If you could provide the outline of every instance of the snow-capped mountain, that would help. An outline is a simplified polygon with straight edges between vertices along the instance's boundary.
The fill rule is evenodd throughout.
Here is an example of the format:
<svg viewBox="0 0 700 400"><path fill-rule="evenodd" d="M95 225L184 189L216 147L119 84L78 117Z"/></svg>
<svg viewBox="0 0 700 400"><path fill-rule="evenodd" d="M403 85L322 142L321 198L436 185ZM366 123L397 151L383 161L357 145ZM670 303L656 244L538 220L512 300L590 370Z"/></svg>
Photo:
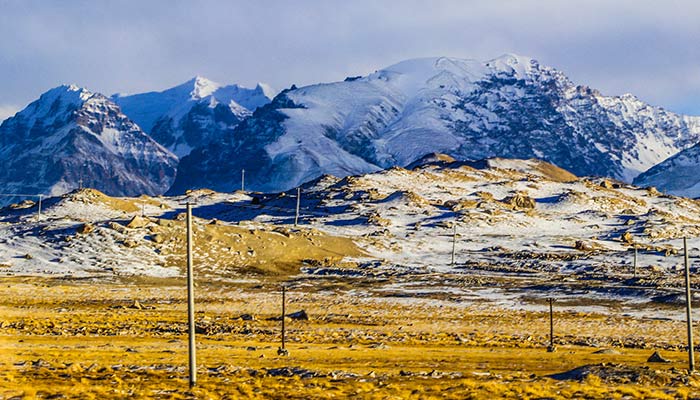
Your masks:
<svg viewBox="0 0 700 400"><path fill-rule="evenodd" d="M609 176L628 181L659 162L700 141L700 118L682 116L648 105L631 95L616 97L604 96L594 89L573 84L563 73L525 57L506 55L487 62L449 58L424 58L405 61L363 77L348 78L344 81L286 90L239 125L226 143L202 147L180 161L177 179L170 193L178 193L196 186L228 191L240 185L240 171L245 168L248 188L266 191L285 190L326 173L341 176L368 172L396 165L407 165L428 153L441 152L461 160L495 157L543 159L580 175Z"/></svg>
<svg viewBox="0 0 700 400"><path fill-rule="evenodd" d="M637 177L634 181L635 185L646 186L653 186L662 191L669 194L694 198L700 197L700 143L681 152L653 167Z"/></svg>
<svg viewBox="0 0 700 400"><path fill-rule="evenodd" d="M222 86L205 78L198 76L180 85L161 92L153 92L131 95L113 95L112 100L120 106L124 112L154 139L180 157L188 154L192 148L218 141L244 119L251 115L255 109L270 102L274 95L272 89L264 84L258 84L253 90L236 85Z"/></svg>
<svg viewBox="0 0 700 400"><path fill-rule="evenodd" d="M0 187L3 193L38 194L61 194L77 188L82 184L113 195L161 194L170 186L174 179L178 159L173 154L153 140L122 113L118 106L104 96L73 85L65 85L47 91L38 99L0 125Z"/></svg>

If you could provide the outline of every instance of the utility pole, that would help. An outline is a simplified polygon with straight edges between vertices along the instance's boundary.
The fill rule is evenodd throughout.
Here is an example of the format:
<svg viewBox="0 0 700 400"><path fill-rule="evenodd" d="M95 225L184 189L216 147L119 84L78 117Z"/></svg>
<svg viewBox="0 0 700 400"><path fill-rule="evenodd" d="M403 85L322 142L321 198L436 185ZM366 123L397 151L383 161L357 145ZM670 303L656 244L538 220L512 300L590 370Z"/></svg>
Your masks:
<svg viewBox="0 0 700 400"><path fill-rule="evenodd" d="M298 224L299 215L300 209L300 202L301 190L299 186L297 189L296 209L295 214L294 226L296 227Z"/></svg>
<svg viewBox="0 0 700 400"><path fill-rule="evenodd" d="M283 356L288 356L289 354L288 350L285 348L286 336L285 318L286 314L286 286L284 283L282 286L282 296L281 319L281 347L277 350L278 355Z"/></svg>
<svg viewBox="0 0 700 400"><path fill-rule="evenodd" d="M281 314L282 320L282 328L281 343L281 347L284 351L285 347L285 341L286 337L285 326L286 304L286 288L283 284L282 289L282 316Z"/></svg>
<svg viewBox="0 0 700 400"><path fill-rule="evenodd" d="M241 172L241 191L244 192L245 190L245 169L242 169Z"/></svg>
<svg viewBox="0 0 700 400"><path fill-rule="evenodd" d="M553 318L553 298L549 297L551 298L548 298L549 305L550 333L550 343L548 349L547 347L547 352L554 352L556 351L556 347L554 345L554 339Z"/></svg>
<svg viewBox="0 0 700 400"><path fill-rule="evenodd" d="M37 218L39 219L41 218L42 206L43 195L41 194L38 195L34 194L9 193L8 193L0 193L0 197L10 197L12 198L17 197L21 197L38 198L37 209Z"/></svg>
<svg viewBox="0 0 700 400"><path fill-rule="evenodd" d="M455 220L453 227L453 233L452 238L453 236L452 245L451 265L454 266L455 262L456 244L456 243L456 242L457 222Z"/></svg>
<svg viewBox="0 0 700 400"><path fill-rule="evenodd" d="M692 296L691 295L689 261L687 242L687 238L683 237L684 251L685 282L686 288L686 303L687 325L688 346L689 366L689 372L694 372L694 350L692 326L691 303Z"/></svg>
<svg viewBox="0 0 700 400"><path fill-rule="evenodd" d="M194 295L193 264L193 241L192 218L192 204L188 200L187 205L187 216L186 220L187 226L187 273L188 313L188 324L189 346L189 386L193 388L196 384L196 358L195 335Z"/></svg>

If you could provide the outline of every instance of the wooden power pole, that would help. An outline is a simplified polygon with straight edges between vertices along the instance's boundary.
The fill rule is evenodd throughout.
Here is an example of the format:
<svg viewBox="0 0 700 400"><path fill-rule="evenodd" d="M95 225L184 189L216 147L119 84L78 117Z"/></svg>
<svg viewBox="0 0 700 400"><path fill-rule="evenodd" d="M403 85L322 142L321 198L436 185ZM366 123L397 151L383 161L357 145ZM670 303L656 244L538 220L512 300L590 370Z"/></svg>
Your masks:
<svg viewBox="0 0 700 400"><path fill-rule="evenodd" d="M551 296L549 299L548 297L549 307L549 317L550 327L550 343L547 349L548 352L555 352L556 348L554 344L554 338L553 317L553 302L554 300Z"/></svg>
<svg viewBox="0 0 700 400"><path fill-rule="evenodd" d="M455 222L453 226L452 245L451 264L453 267L455 263L456 247L456 239L457 227L457 223Z"/></svg>
<svg viewBox="0 0 700 400"><path fill-rule="evenodd" d="M294 226L296 227L298 224L299 215L300 211L300 204L301 190L299 186L297 189L297 193L296 206L295 215Z"/></svg>
<svg viewBox="0 0 700 400"><path fill-rule="evenodd" d="M187 216L186 220L187 226L187 283L188 305L188 324L189 346L189 387L195 387L197 378L196 373L196 358L195 335L194 291L193 266L193 240L192 217L192 205L188 200L187 205Z"/></svg>
<svg viewBox="0 0 700 400"><path fill-rule="evenodd" d="M285 348L286 338L286 328L285 324L286 312L286 286L284 283L282 286L282 293L281 316L281 347L277 350L278 355L283 356L289 356L289 351Z"/></svg>
<svg viewBox="0 0 700 400"><path fill-rule="evenodd" d="M684 259L685 275L686 297L687 330L688 344L689 372L694 372L694 350L692 326L691 303L692 296L691 295L689 261L687 242L687 238L683 238L684 248Z"/></svg>

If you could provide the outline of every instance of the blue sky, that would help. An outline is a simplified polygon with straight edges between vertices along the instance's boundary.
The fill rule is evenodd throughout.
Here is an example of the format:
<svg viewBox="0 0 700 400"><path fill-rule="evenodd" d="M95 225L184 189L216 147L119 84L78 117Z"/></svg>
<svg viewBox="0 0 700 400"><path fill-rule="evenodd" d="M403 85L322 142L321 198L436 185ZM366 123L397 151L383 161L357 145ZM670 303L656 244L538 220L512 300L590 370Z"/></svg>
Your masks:
<svg viewBox="0 0 700 400"><path fill-rule="evenodd" d="M487 60L508 52L528 56L564 71L575 83L590 85L608 95L631 93L648 102L678 112L700 115L700 23L700 1L553 1L549 0L487 1L336 0L252 1L62 1L0 0L0 120L25 106L43 92L62 83L74 83L105 94L161 90L183 82L198 74L221 83L239 83L250 86L261 80L280 90L288 86L340 80L347 76L363 75L404 59L427 56L446 56Z"/></svg>

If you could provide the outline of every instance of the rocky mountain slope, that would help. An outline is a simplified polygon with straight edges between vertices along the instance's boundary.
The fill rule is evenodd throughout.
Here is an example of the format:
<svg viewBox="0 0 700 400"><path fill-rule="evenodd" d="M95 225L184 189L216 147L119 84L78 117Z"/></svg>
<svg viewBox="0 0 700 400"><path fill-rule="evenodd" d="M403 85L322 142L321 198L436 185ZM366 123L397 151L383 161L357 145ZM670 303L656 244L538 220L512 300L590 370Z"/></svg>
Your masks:
<svg viewBox="0 0 700 400"><path fill-rule="evenodd" d="M461 160L491 157L541 158L580 175L610 176L629 182L640 173L700 140L700 118L679 115L648 105L631 95L616 97L604 96L594 89L574 84L561 72L524 57L506 55L487 62L446 58L427 58L404 61L364 77L351 77L342 82L287 89L239 125L225 142L199 148L183 159L171 193L180 193L189 188L208 187L224 192L240 186L240 170L245 169L249 188L265 191L285 190L324 174L343 176L374 171L396 165L405 166L428 153L442 152Z"/></svg>
<svg viewBox="0 0 700 400"><path fill-rule="evenodd" d="M133 122L122 113L118 106L104 96L72 85L54 88L43 94L40 98L0 125L0 186L4 193L37 194L59 195L82 185L97 188L111 195L161 194L170 186L175 176L177 161L176 157L149 137Z"/></svg>
<svg viewBox="0 0 700 400"><path fill-rule="evenodd" d="M655 166L642 174L634 180L635 184L645 186L653 186L666 193L694 198L700 197L700 145L696 145L679 153Z"/></svg>
<svg viewBox="0 0 700 400"><path fill-rule="evenodd" d="M180 85L163 91L129 95L113 95L112 100L120 106L124 112L154 139L180 157L189 154L192 148L219 141L244 119L251 115L254 110L270 102L275 93L266 84L259 84L251 90L238 85L224 86L198 76Z"/></svg>

